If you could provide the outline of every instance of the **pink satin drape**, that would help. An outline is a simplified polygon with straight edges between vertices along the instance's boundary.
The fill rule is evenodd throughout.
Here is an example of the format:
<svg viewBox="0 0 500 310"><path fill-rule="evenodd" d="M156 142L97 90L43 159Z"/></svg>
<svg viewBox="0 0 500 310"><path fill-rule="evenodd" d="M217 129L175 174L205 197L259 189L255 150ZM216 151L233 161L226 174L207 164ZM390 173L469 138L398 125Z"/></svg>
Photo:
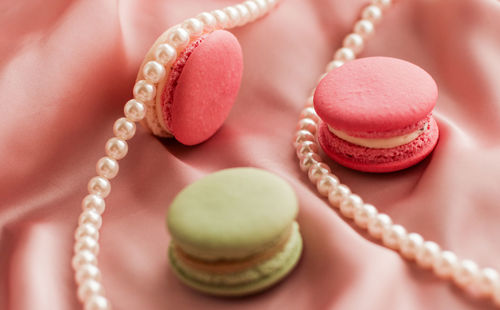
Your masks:
<svg viewBox="0 0 500 310"><path fill-rule="evenodd" d="M300 111L311 88L357 18L366 0L286 0L273 12L261 20L233 31L240 41L244 54L245 69L239 97L224 127L207 143L187 148L171 140L159 140L140 128L129 146L129 154L120 164L120 174L113 182L101 232L99 261L107 293L116 309L491 309L491 303L468 298L460 291L376 243L333 210L319 196L299 168L291 142ZM104 153L104 143L111 134L113 121L121 115L123 104L129 99L139 64L156 37L168 27L196 14L237 2L233 1L171 0L86 1L32 0L0 1L0 310L79 309L71 264L74 231L88 180L94 175L94 164ZM500 2L493 0L404 0L389 10L361 56L383 55L405 59L422 67L434 77L441 91L435 114L441 130L440 142L431 157L409 170L387 174L366 174L345 169L330 161L331 168L351 189L411 231L415 231L464 257L498 269L500 220ZM201 295L179 284L167 266L166 251L169 240L163 220L170 201L182 187L210 172L234 166L255 166L274 172L288 180L296 190L301 202L299 220L306 248L298 268L283 283L262 294L241 299L219 299Z"/></svg>

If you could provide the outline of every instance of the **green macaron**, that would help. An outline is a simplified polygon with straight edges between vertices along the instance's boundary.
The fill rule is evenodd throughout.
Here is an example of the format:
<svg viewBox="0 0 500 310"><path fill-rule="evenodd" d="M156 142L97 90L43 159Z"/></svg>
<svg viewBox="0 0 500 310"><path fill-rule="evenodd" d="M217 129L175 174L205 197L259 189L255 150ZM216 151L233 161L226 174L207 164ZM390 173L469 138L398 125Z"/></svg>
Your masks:
<svg viewBox="0 0 500 310"><path fill-rule="evenodd" d="M167 224L171 237L169 249L169 258L172 269L182 282L195 289L210 294L222 296L241 296L258 292L276 283L286 276L298 262L302 251L302 241L298 224L295 220L298 210L298 203L295 193L289 184L278 176L263 170L252 168L231 168L208 175L185 188L177 195L169 208L167 216Z"/></svg>

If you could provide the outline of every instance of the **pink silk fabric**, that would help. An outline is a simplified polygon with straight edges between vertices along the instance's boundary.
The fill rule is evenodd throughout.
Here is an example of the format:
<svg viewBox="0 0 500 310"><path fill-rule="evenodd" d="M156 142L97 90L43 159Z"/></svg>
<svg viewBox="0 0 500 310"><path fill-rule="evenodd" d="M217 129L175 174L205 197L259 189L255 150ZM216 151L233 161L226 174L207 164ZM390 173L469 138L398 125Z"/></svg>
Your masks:
<svg viewBox="0 0 500 310"><path fill-rule="evenodd" d="M139 125L136 137L129 144L129 155L120 162L120 174L113 180L101 231L99 261L107 294L116 309L494 309L489 301L476 300L379 244L331 209L301 171L291 143L300 111L317 79L368 1L364 0L286 0L266 18L233 31L243 47L245 70L239 96L227 122L213 138L199 146L185 147L173 140L158 140ZM80 309L71 262L74 232L88 180L95 175L94 163L104 155L104 145L132 90L139 64L156 37L169 27L199 13L237 3L229 0L73 1L50 0L0 1L0 310ZM429 72L437 82L440 94L435 113L442 134L433 155L415 167L391 174L368 174L350 170L328 161L335 174L363 199L393 217L394 221L485 267L500 269L500 224L500 61L500 2L495 0L404 0L388 11L361 56L392 56L415 63ZM290 182L300 198L299 222L305 247L300 264L285 281L266 292L246 298L224 299L202 295L182 285L169 269L166 253L170 238L165 228L165 216L169 203L183 187L209 173L238 165L258 167L278 174Z"/></svg>

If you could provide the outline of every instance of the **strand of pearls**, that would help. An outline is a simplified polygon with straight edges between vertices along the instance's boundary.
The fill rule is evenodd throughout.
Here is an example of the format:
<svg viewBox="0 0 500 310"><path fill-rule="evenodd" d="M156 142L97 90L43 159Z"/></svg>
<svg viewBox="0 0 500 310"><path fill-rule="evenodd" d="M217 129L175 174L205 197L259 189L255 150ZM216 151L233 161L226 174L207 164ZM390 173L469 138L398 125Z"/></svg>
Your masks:
<svg viewBox="0 0 500 310"><path fill-rule="evenodd" d="M119 169L118 161L124 158L128 151L127 141L135 135L137 122L141 121L146 115L146 104L155 98L157 84L167 73L165 67L173 63L182 50L193 39L203 34L219 29L228 29L249 23L266 14L277 5L278 0L250 0L234 6L229 6L224 9L201 13L196 18L190 18L171 30L166 42L158 46L155 52L155 60L150 61L144 65L143 70L144 80L137 81L133 89L133 98L124 105L124 116L115 121L113 128L114 136L105 143L105 156L98 160L96 167L97 176L91 178L88 184L88 195L82 200L82 211L78 221L78 226L75 232L74 255L72 259L72 265L75 272L75 279L78 287L77 292L78 299L83 303L85 310L102 310L111 309L110 301L106 297L97 258L99 253L99 230L102 225L102 215L105 210L105 199L111 192L110 180L117 176Z"/></svg>
<svg viewBox="0 0 500 310"><path fill-rule="evenodd" d="M327 197L331 206L338 209L343 216L354 221L357 226L367 231L373 238L381 241L384 246L396 251L407 260L414 261L422 268L432 270L436 276L442 279L451 281L468 293L475 297L482 298L491 298L495 305L500 307L500 286L499 273L491 268L481 268L472 260L458 258L454 252L444 250L435 242L426 240L418 233L408 233L403 226L393 223L389 215L381 213L372 205L363 202L362 198L355 194L332 173L328 165L324 163L318 153L319 149L315 136L318 129L319 118L313 107L313 96L315 89L313 89L312 94L307 100L306 107L301 111L294 142L301 170L307 173L310 180L316 187L321 196ZM341 66L346 62L354 59L362 50L366 41L374 32L375 26L381 19L385 11L391 7L393 0L373 0L362 11L360 19L356 22L352 33L347 35L343 41L343 46L336 51L333 60L326 66L326 72L330 71ZM320 80L324 77L325 73L321 76Z"/></svg>

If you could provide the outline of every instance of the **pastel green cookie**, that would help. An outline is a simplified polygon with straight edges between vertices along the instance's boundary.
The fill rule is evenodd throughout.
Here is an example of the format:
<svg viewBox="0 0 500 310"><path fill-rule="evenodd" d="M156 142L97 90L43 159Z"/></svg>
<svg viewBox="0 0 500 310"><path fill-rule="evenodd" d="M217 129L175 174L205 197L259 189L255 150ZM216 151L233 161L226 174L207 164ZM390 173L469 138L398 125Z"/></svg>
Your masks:
<svg viewBox="0 0 500 310"><path fill-rule="evenodd" d="M169 249L169 257L172 268L181 281L196 289L210 294L226 296L236 296L250 294L264 289L276 283L290 272L299 260L302 249L302 240L295 217L298 211L298 203L294 191L287 182L275 175L265 171L253 168L234 168L216 172L201 179L182 190L172 202L167 215L167 223L172 239Z"/></svg>

